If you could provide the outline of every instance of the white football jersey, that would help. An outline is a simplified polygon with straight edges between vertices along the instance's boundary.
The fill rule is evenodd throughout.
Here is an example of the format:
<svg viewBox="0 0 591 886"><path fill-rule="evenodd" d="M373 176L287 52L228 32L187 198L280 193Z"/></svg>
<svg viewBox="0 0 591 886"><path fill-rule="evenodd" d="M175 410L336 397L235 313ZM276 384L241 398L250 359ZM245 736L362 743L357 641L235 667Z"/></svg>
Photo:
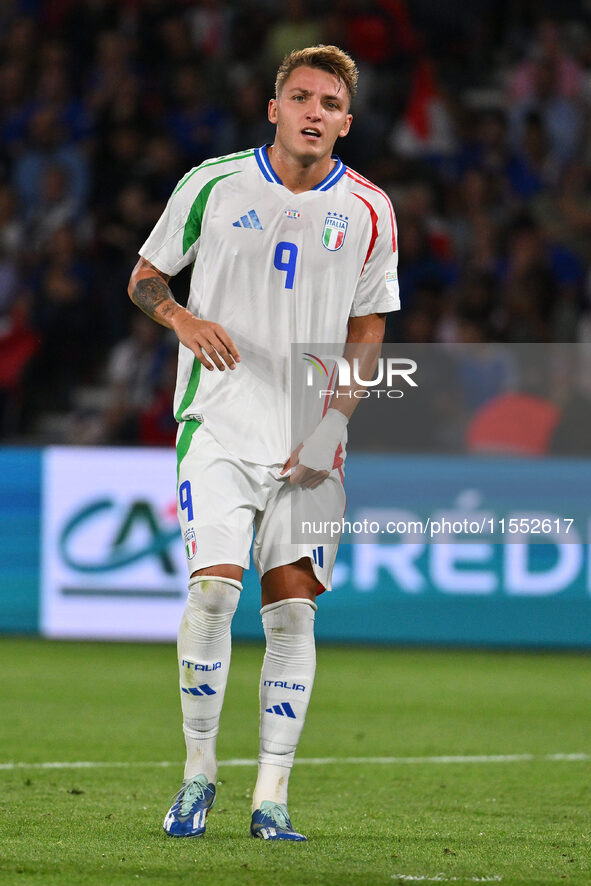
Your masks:
<svg viewBox="0 0 591 886"><path fill-rule="evenodd" d="M385 193L337 159L329 175L313 189L296 195L283 185L269 162L267 146L207 161L190 171L178 184L156 226L140 250L141 256L170 277L194 262L187 308L198 317L219 323L237 345L242 360L234 371L205 370L190 350L181 345L174 407L177 420L196 419L206 423L214 437L230 452L246 461L267 465L283 463L291 453L292 439L290 412L290 361L292 344L340 344L346 341L349 317L388 312L399 308L397 273L397 231L392 205Z"/></svg>

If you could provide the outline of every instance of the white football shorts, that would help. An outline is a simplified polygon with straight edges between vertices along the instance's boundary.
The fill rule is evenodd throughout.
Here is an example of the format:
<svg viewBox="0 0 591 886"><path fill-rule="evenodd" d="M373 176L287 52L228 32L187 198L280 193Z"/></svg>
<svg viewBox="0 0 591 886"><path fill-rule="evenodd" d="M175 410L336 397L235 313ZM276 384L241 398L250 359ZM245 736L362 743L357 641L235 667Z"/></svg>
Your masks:
<svg viewBox="0 0 591 886"><path fill-rule="evenodd" d="M280 475L282 465L264 466L240 460L222 447L204 425L195 421L181 423L177 439L178 476L177 493L177 510L190 574L201 568L228 563L248 569L254 527L253 561L260 577L271 569L308 557L320 585L329 591L340 535L334 529L329 536L315 530L321 525L342 523L346 502L341 469L334 469L327 479L314 490L294 485Z"/></svg>

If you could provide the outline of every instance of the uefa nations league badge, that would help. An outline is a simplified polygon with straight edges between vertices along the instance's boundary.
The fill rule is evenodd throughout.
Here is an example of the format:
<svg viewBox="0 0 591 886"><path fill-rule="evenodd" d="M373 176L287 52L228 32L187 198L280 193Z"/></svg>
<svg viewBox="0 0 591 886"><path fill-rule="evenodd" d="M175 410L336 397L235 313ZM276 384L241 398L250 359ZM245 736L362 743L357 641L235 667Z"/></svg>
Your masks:
<svg viewBox="0 0 591 886"><path fill-rule="evenodd" d="M348 226L348 217L337 213L328 213L325 219L322 241L324 247L330 251L337 251L342 247L346 234Z"/></svg>
<svg viewBox="0 0 591 886"><path fill-rule="evenodd" d="M184 540L186 552L188 559L192 559L196 555L197 549L196 536L194 531L191 527L185 531L184 536Z"/></svg>

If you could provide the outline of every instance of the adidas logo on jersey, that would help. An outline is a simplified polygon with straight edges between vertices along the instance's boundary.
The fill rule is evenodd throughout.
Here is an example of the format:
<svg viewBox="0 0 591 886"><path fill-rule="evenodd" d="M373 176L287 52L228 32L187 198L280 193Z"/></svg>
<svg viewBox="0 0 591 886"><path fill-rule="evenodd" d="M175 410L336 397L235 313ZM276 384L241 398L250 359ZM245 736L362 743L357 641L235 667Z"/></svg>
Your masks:
<svg viewBox="0 0 591 886"><path fill-rule="evenodd" d="M248 213L242 216L232 224L235 227L241 227L250 229L263 230L263 227L255 210L250 210Z"/></svg>
<svg viewBox="0 0 591 886"><path fill-rule="evenodd" d="M291 706L288 702L285 702L280 704L274 705L266 709L266 713L272 713L276 714L280 716L286 716L295 720L296 716Z"/></svg>

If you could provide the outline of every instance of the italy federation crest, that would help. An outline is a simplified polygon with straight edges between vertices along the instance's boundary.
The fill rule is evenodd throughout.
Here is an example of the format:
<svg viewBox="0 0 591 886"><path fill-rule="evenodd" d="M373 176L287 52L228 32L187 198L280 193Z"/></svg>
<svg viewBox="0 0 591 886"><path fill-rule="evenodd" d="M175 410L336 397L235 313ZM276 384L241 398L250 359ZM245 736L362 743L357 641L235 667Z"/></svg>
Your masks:
<svg viewBox="0 0 591 886"><path fill-rule="evenodd" d="M184 540L186 552L188 559L192 559L196 555L197 551L197 546L195 533L193 529L189 527L186 531L184 535Z"/></svg>
<svg viewBox="0 0 591 886"><path fill-rule="evenodd" d="M348 217L337 213L328 213L325 219L322 241L325 248L331 251L337 251L342 247L346 234L348 226Z"/></svg>

